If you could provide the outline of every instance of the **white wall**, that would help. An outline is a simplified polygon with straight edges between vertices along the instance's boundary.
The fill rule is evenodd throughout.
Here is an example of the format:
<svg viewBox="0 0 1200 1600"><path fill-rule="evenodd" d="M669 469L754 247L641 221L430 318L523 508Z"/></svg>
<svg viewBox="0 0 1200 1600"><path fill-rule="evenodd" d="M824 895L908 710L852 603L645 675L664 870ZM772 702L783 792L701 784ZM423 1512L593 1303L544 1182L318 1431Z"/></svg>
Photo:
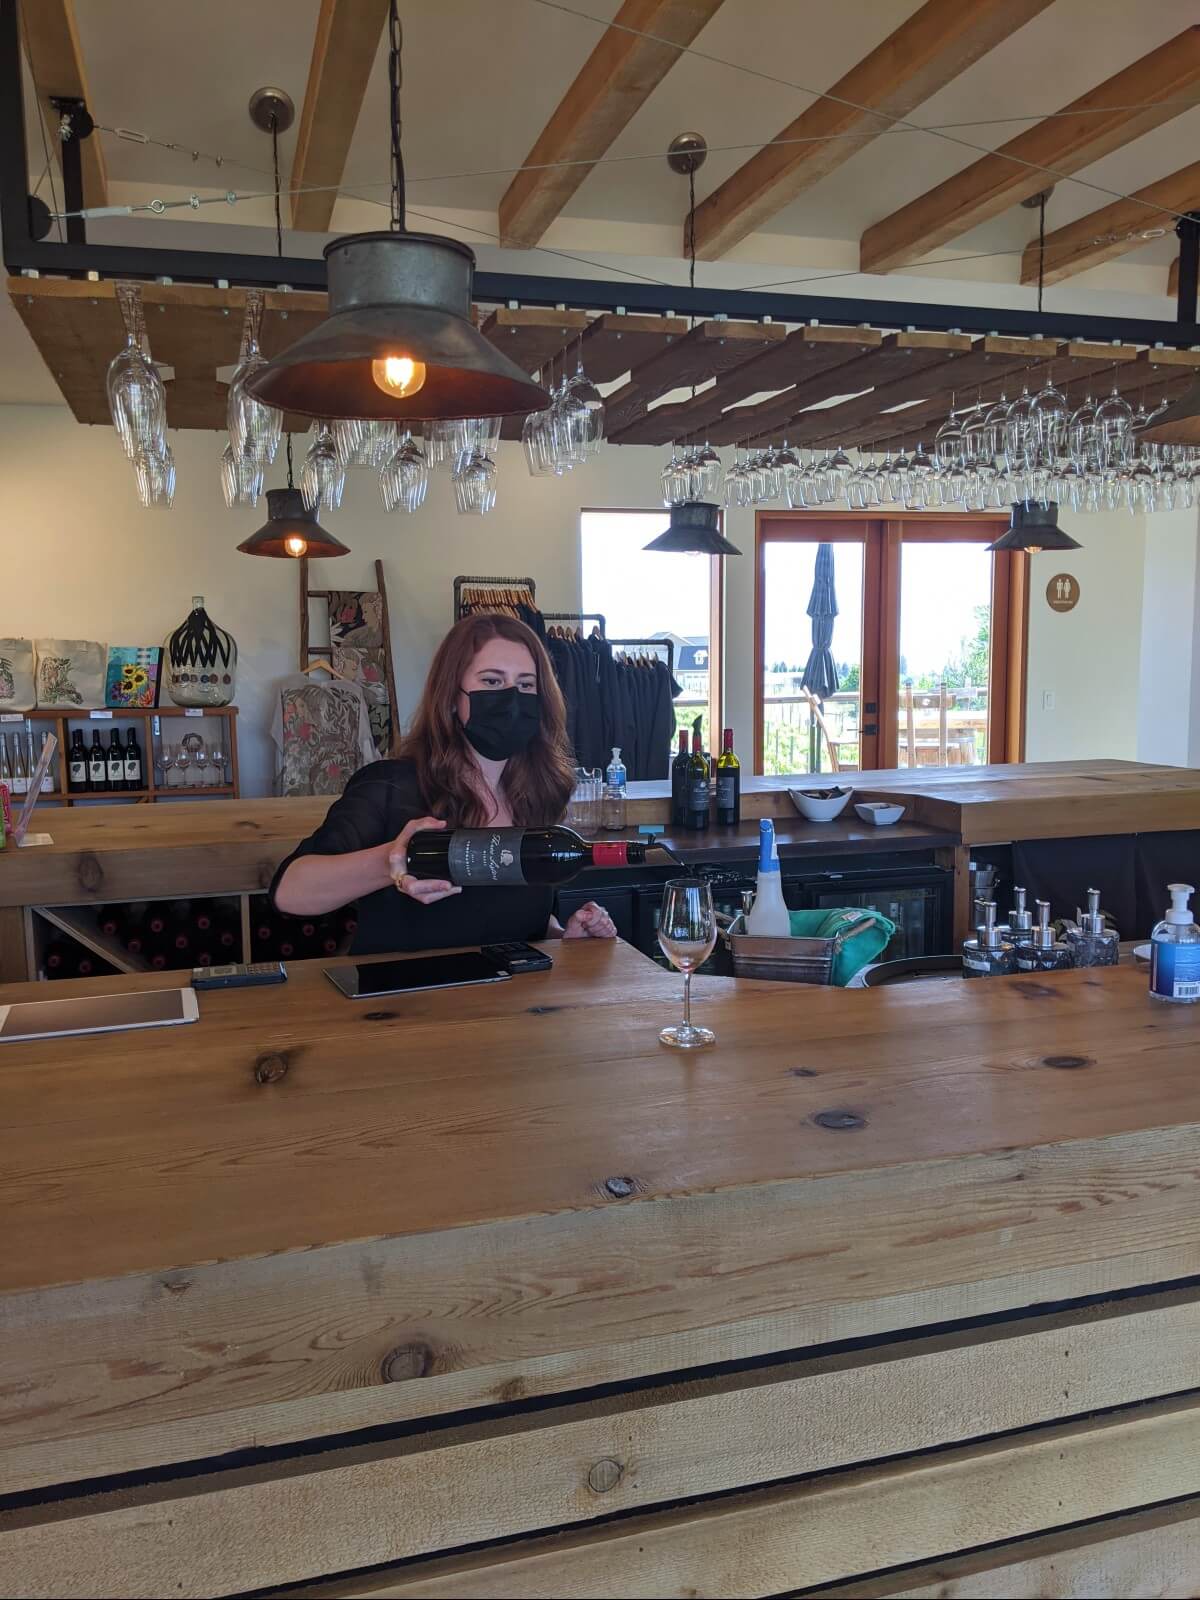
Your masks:
<svg viewBox="0 0 1200 1600"><path fill-rule="evenodd" d="M156 643L183 617L193 594L203 594L214 618L234 634L240 649L238 692L243 788L248 795L271 792L272 763L266 731L272 682L298 664L298 576L292 564L243 557L235 547L266 513L225 510L217 478L218 436L187 431L172 438L178 465L177 501L170 513L146 512L137 505L130 471L109 429L79 426L62 407L0 406L0 482L3 486L3 557L0 563L0 635L87 637L123 644ZM1180 686L1200 669L1200 652L1193 650L1197 609L1196 515L1152 519L1148 557L1145 523L1125 515L1065 519L1085 548L1061 557L1034 556L1030 622L1028 759L1112 756L1200 763L1200 690L1179 699ZM518 446L502 446L497 507L486 519L459 517L445 476L436 477L427 506L414 518L384 515L371 474L352 473L344 509L327 520L353 553L339 561L312 564L314 586L374 587L373 560L385 563L401 718L411 713L433 647L451 621L453 577L460 573L528 573L537 579L539 602L550 611L579 605L579 509L658 507L662 450L616 447L565 479L530 479ZM726 717L748 751L753 721L754 522L751 511L733 511L725 531L744 553L726 562ZM1060 569L1078 576L1083 593L1076 611L1058 616L1044 602L1045 581ZM1169 656L1156 620L1165 607L1172 616ZM1054 711L1041 709L1047 690L1055 695ZM670 583L670 559L664 558L662 583Z"/></svg>
<svg viewBox="0 0 1200 1600"><path fill-rule="evenodd" d="M1031 556L1026 753L1029 761L1092 758L1137 759L1146 519L1124 513L1075 515L1063 510L1060 523L1082 544L1081 550ZM1058 614L1050 609L1044 592L1049 579L1061 572L1071 573L1080 584L1080 600L1072 611Z"/></svg>

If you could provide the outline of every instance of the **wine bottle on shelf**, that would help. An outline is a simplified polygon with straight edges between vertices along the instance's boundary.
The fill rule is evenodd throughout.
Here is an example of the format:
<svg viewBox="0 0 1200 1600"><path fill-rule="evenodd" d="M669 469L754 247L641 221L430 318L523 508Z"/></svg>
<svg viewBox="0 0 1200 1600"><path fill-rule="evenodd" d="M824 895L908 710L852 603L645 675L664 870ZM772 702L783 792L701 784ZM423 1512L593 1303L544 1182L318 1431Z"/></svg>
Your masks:
<svg viewBox="0 0 1200 1600"><path fill-rule="evenodd" d="M689 831L705 831L709 827L710 815L710 773L709 762L702 749L702 738L698 725L692 733L692 751L688 765L686 826Z"/></svg>
<svg viewBox="0 0 1200 1600"><path fill-rule="evenodd" d="M106 758L101 742L101 735L99 729L93 729L92 740L88 756L88 789L90 793L108 793L108 771Z"/></svg>
<svg viewBox="0 0 1200 1600"><path fill-rule="evenodd" d="M48 943L44 952L42 966L47 978L61 978L69 976L69 952L64 940L55 940Z"/></svg>
<svg viewBox="0 0 1200 1600"><path fill-rule="evenodd" d="M687 729L682 727L679 731L679 747L671 765L671 825L673 829L685 829L687 825L687 801L690 760Z"/></svg>
<svg viewBox="0 0 1200 1600"><path fill-rule="evenodd" d="M89 787L88 774L88 759L81 728L75 728L73 732L67 765L68 785L68 793L86 793Z"/></svg>
<svg viewBox="0 0 1200 1600"><path fill-rule="evenodd" d="M146 785L144 779L144 769L141 748L137 738L136 728L132 725L128 730L123 759L125 788L130 791L143 789Z"/></svg>
<svg viewBox="0 0 1200 1600"><path fill-rule="evenodd" d="M43 732L39 749L35 755L34 735L31 727L26 734L27 768L32 787L41 755L50 736L49 732ZM39 790L42 795L54 792L53 757L40 780Z"/></svg>
<svg viewBox="0 0 1200 1600"><path fill-rule="evenodd" d="M540 828L501 828L419 832L408 841L407 871L415 877L446 880L458 886L556 885L567 882L589 867L639 865L646 860L647 841L587 842L569 828L555 826Z"/></svg>
<svg viewBox="0 0 1200 1600"><path fill-rule="evenodd" d="M98 927L102 933L111 938L121 937L124 919L120 906L112 905L101 907L98 916Z"/></svg>
<svg viewBox="0 0 1200 1600"><path fill-rule="evenodd" d="M723 733L723 749L717 763L716 788L717 823L724 826L736 826L740 821L740 763L733 749L733 730L727 727Z"/></svg>
<svg viewBox="0 0 1200 1600"><path fill-rule="evenodd" d="M12 767L9 755L7 736L0 733L0 783L4 784L8 789L10 796L14 793Z"/></svg>
<svg viewBox="0 0 1200 1600"><path fill-rule="evenodd" d="M24 797L28 792L29 782L20 735L14 734L12 741L12 752L10 762L11 781L10 786L10 794L14 797Z"/></svg>
<svg viewBox="0 0 1200 1600"><path fill-rule="evenodd" d="M205 947L198 948L192 953L191 964L195 967L206 967L214 964L213 952Z"/></svg>
<svg viewBox="0 0 1200 1600"><path fill-rule="evenodd" d="M120 792L126 789L123 752L121 747L119 730L115 727L110 730L109 746L106 761L108 785L110 792Z"/></svg>

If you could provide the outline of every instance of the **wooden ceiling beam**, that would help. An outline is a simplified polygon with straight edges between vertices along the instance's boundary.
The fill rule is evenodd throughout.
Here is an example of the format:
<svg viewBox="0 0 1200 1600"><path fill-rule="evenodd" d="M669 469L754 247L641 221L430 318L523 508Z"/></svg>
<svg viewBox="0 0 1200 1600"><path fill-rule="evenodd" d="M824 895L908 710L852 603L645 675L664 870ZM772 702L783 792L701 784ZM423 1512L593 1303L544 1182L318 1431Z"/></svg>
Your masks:
<svg viewBox="0 0 1200 1600"><path fill-rule="evenodd" d="M959 0L929 0L837 82L736 171L696 208L696 253L703 259L718 259L824 177L930 97L1051 3L1047 0L977 0L966 6Z"/></svg>
<svg viewBox="0 0 1200 1600"><path fill-rule="evenodd" d="M763 348L786 340L787 332L782 324L732 321L713 319L698 323L690 332L633 370L629 382L606 398L606 437L613 442L636 442L625 435L645 418L652 402L676 388L702 384L715 377L720 382L721 375L761 352Z"/></svg>
<svg viewBox="0 0 1200 1600"><path fill-rule="evenodd" d="M290 176L292 228L305 231L328 232L363 99L388 14L388 0L321 0Z"/></svg>
<svg viewBox="0 0 1200 1600"><path fill-rule="evenodd" d="M689 325L686 318L606 312L594 317L583 336L582 357L587 376L595 383L613 382L636 369L687 333Z"/></svg>
<svg viewBox="0 0 1200 1600"><path fill-rule="evenodd" d="M1061 112L1036 124L867 229L860 243L860 267L863 272L883 273L905 266L1046 187L1048 169L1067 176L1181 114L1188 104L1200 102L1200 26L1193 25L1063 108Z"/></svg>
<svg viewBox="0 0 1200 1600"><path fill-rule="evenodd" d="M1050 285L1143 246L1148 230L1173 232L1175 212L1188 212L1200 205L1200 160L1144 187L1126 199L1116 201L1046 235L1044 283ZM1022 258L1021 283L1037 284L1039 272L1040 244L1035 237L1025 248ZM1158 212L1146 207L1162 208Z"/></svg>
<svg viewBox="0 0 1200 1600"><path fill-rule="evenodd" d="M483 322L480 331L504 354L531 375L554 362L581 338L590 320L585 312L533 307L499 307Z"/></svg>
<svg viewBox="0 0 1200 1600"><path fill-rule="evenodd" d="M82 99L94 118L98 113L90 98L75 18L73 0L33 0L18 7L21 32L51 152L59 154L59 112L49 103L52 96ZM94 132L82 142L81 151L84 204L90 207L109 204L106 166L99 132Z"/></svg>
<svg viewBox="0 0 1200 1600"><path fill-rule="evenodd" d="M681 47L689 46L720 7L722 0L625 0L551 116L501 200L498 220L503 244L527 248L537 245L592 169L592 164L603 156L679 58Z"/></svg>

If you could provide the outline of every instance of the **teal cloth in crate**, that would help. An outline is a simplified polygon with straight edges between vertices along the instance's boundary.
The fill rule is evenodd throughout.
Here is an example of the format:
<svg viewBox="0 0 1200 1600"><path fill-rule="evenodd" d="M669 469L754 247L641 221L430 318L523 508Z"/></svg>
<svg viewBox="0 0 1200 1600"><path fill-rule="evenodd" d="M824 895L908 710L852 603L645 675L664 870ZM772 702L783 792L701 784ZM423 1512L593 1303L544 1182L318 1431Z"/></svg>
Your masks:
<svg viewBox="0 0 1200 1600"><path fill-rule="evenodd" d="M896 931L896 925L874 908L857 907L795 911L789 911L791 937L835 937L847 925L865 917L871 919L848 936L835 957L832 978L833 986L845 986L862 967L877 959Z"/></svg>

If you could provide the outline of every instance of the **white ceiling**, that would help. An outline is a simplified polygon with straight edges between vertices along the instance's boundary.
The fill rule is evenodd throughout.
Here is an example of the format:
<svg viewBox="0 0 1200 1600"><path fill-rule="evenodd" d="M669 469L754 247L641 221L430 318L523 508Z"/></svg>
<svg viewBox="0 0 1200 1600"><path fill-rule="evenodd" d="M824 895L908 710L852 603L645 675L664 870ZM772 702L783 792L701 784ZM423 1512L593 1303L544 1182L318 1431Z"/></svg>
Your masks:
<svg viewBox="0 0 1200 1600"><path fill-rule="evenodd" d="M919 6L914 0L727 0L694 45L717 62L682 56L574 196L544 244L676 281L687 183L669 171L659 152L683 128L701 130L714 150L697 180L701 199L812 101L808 89L825 89ZM302 104L319 0L205 0L205 4L163 6L160 0L74 0L96 121L138 130L186 146L182 154L101 134L114 199L270 188L270 141L249 122L245 106L255 87L278 83ZM404 0L404 135L411 211L429 211L476 246L491 265L555 273L565 264L547 251L492 254L498 203L520 162L617 9L620 0L565 0L577 16L527 0ZM1196 21L1195 0L1058 0L912 114L920 124L967 123L951 132L969 142L992 147L1044 116ZM975 152L931 134L896 131L885 134L789 206L722 263L700 266L710 282L745 284L827 271L853 272L863 229L975 159ZM377 56L349 156L335 227L376 225L387 202L386 41ZM988 260L937 269L938 282L960 279L958 297L1011 305L1022 247L1037 229L1034 214L1016 207L937 252L937 259L1002 251ZM1165 316L1165 268L1178 248L1170 232L1127 256L1049 291L1046 303L1113 310L1112 296L1137 296L1140 315ZM1128 191L1193 161L1200 132L1199 106L1076 175L1103 187ZM210 242L195 230L269 222L269 202L242 202L164 218L106 222L105 238ZM0 305L0 402L57 395L11 309ZM1059 183L1047 207L1049 229L1105 205L1109 196L1069 179ZM841 279L832 291L901 295L931 279L913 271L904 278ZM44 167L36 122L30 121L30 161L34 181ZM299 235L287 248L315 254L322 240ZM280 140L286 184L295 128ZM186 154L191 148L225 157L221 168Z"/></svg>

